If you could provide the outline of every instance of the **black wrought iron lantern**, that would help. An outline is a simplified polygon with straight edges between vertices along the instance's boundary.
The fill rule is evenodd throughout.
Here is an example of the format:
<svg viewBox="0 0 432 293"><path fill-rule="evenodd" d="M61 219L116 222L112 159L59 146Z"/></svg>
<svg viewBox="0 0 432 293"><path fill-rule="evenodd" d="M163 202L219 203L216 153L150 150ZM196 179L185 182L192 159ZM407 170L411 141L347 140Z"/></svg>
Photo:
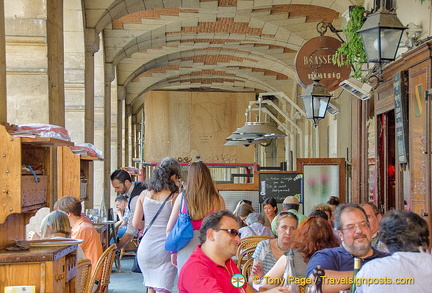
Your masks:
<svg viewBox="0 0 432 293"><path fill-rule="evenodd" d="M330 99L332 96L327 90L325 86L319 82L320 78L315 74L313 78L313 83L307 86L304 92L300 97L302 98L304 108L307 119L312 119L315 128L318 124L318 120L325 118Z"/></svg>
<svg viewBox="0 0 432 293"><path fill-rule="evenodd" d="M369 15L366 20L361 29L357 31L361 36L368 62L378 63L387 62L395 60L400 41L404 30L407 28L402 24L395 13L389 11L384 8L384 1L381 1L381 7L377 12Z"/></svg>

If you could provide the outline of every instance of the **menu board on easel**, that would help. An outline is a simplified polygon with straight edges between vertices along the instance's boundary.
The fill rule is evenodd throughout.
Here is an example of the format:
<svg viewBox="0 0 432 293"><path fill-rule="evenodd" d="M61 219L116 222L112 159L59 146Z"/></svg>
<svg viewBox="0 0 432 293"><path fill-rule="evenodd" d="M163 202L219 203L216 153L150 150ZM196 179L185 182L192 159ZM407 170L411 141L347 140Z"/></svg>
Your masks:
<svg viewBox="0 0 432 293"><path fill-rule="evenodd" d="M284 199L288 196L299 196L302 198L302 173L286 171L278 171L276 172L259 172L259 202L262 203L266 198L271 197L275 198L278 203L282 203Z"/></svg>

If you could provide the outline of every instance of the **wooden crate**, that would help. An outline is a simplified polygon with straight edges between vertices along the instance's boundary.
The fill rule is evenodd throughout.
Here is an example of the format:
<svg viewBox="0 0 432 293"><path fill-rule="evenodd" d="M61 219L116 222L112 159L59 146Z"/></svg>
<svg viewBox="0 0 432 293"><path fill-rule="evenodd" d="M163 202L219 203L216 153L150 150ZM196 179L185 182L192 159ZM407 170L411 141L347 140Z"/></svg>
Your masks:
<svg viewBox="0 0 432 293"><path fill-rule="evenodd" d="M22 187L22 209L29 208L36 208L40 206L45 206L47 202L48 177L47 175L38 175L39 182L35 182L35 177L32 175L21 175Z"/></svg>

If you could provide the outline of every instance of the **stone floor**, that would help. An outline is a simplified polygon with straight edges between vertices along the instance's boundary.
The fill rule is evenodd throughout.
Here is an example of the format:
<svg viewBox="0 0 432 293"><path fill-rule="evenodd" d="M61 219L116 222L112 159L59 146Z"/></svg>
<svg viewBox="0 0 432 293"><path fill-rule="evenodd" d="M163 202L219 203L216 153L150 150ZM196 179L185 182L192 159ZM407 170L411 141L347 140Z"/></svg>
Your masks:
<svg viewBox="0 0 432 293"><path fill-rule="evenodd" d="M136 273L131 272L131 268L133 263L133 256L126 256L121 261L121 269L120 273L113 265L113 270L111 276L111 281L108 287L108 293L141 293L146 292L146 288L143 284L143 278L142 274ZM178 292L176 285L172 292L174 293ZM177 284L177 278L174 283Z"/></svg>

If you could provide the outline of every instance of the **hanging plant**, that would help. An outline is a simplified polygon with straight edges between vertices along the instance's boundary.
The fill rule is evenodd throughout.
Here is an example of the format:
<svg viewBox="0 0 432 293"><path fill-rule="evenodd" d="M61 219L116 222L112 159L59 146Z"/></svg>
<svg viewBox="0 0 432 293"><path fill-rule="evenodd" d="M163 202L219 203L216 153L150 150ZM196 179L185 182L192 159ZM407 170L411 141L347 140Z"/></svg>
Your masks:
<svg viewBox="0 0 432 293"><path fill-rule="evenodd" d="M361 71L363 63L367 62L366 56L361 39L360 34L356 32L362 27L365 21L365 15L367 12L363 6L355 6L350 13L350 18L345 29L343 29L346 38L346 42L341 45L338 49L333 57L333 63L339 66L348 65L352 66L353 72L352 77L359 79L362 75Z"/></svg>

